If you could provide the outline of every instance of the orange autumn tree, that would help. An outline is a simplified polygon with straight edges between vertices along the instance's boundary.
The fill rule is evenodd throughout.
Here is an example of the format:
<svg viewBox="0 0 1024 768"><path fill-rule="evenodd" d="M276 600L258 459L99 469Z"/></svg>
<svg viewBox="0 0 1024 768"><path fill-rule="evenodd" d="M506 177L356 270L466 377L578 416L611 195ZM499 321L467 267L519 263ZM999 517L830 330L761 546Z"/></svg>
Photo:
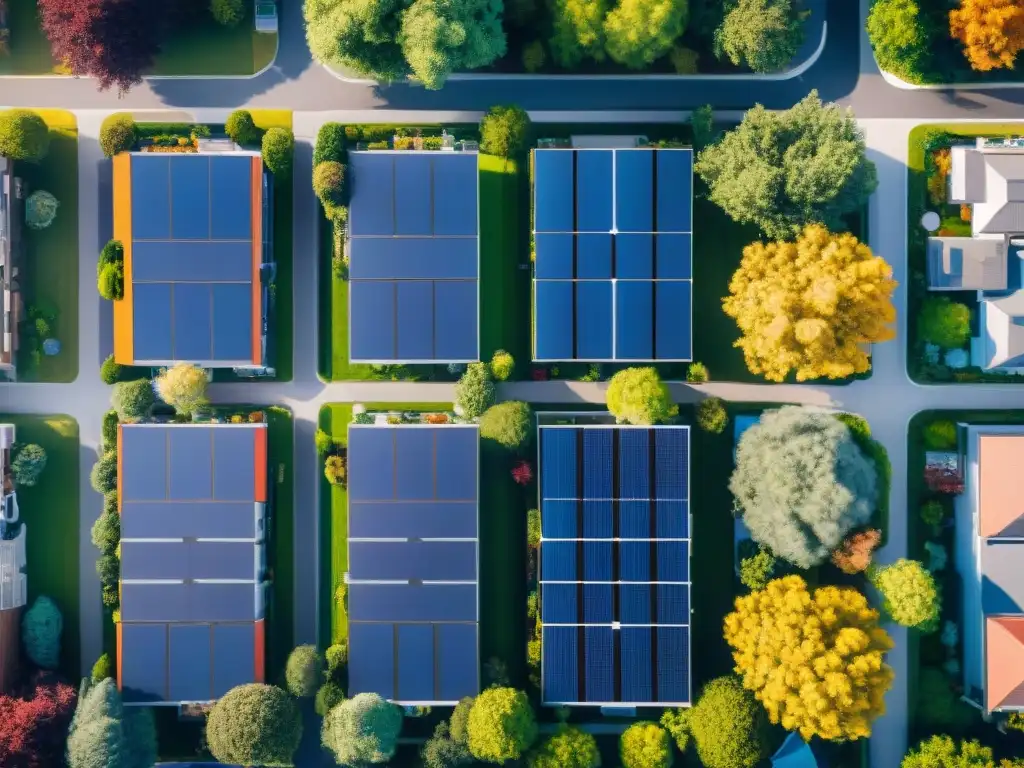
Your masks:
<svg viewBox="0 0 1024 768"><path fill-rule="evenodd" d="M1018 0L961 0L960 8L950 11L950 34L964 44L966 56L972 68L979 71L987 71L998 68L1012 68L1017 54L1024 46L1024 4Z"/></svg>

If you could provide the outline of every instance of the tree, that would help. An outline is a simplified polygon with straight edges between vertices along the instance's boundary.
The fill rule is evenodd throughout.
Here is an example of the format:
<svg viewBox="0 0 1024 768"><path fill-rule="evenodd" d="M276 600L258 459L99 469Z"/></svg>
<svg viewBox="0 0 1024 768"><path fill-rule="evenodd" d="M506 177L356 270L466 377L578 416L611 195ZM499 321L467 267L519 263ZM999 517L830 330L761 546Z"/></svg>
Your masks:
<svg viewBox="0 0 1024 768"><path fill-rule="evenodd" d="M485 153L507 158L519 155L526 151L529 145L532 124L527 112L518 106L493 106L482 119L480 125L481 142L480 149ZM494 364L492 360L492 371L498 380L505 380L511 372L513 357L501 349L502 360L509 372L503 377L494 372ZM499 364L499 370L505 370ZM497 360L499 353L494 353Z"/></svg>
<svg viewBox="0 0 1024 768"><path fill-rule="evenodd" d="M333 752L338 763L344 765L380 764L388 762L395 753L403 718L401 709L374 693L362 693L339 704L329 712L323 722L322 733L322 744Z"/></svg>
<svg viewBox="0 0 1024 768"><path fill-rule="evenodd" d="M553 32L549 42L554 62L567 69L575 68L585 58L590 58L596 61L603 61L605 57L604 38L604 20L608 10L608 0L551 0Z"/></svg>
<svg viewBox="0 0 1024 768"><path fill-rule="evenodd" d="M293 695L300 698L306 698L313 697L323 676L324 668L324 661L314 645L300 645L291 652L287 660L285 676L288 690Z"/></svg>
<svg viewBox="0 0 1024 768"><path fill-rule="evenodd" d="M923 302L918 320L918 328L921 338L926 342L934 344L946 349L958 349L964 347L971 336L970 323L971 314L969 308L964 304L952 301L946 296L929 296Z"/></svg>
<svg viewBox="0 0 1024 768"><path fill-rule="evenodd" d="M776 558L770 551L760 548L756 554L742 559L740 565L740 579L742 584L752 591L763 589L774 576L778 564Z"/></svg>
<svg viewBox="0 0 1024 768"><path fill-rule="evenodd" d="M47 191L39 189L31 193L25 201L25 223L30 229L41 230L48 228L55 220L60 203L54 195Z"/></svg>
<svg viewBox="0 0 1024 768"><path fill-rule="evenodd" d="M75 704L76 694L72 687L56 680L49 673L36 673L22 697L0 695L0 722L4 723L0 731L0 764L8 768L49 768L62 764L65 738Z"/></svg>
<svg viewBox="0 0 1024 768"><path fill-rule="evenodd" d="M225 133L238 145L251 145L260 141L260 132L255 124L250 111L241 109L231 112L225 123Z"/></svg>
<svg viewBox="0 0 1024 768"><path fill-rule="evenodd" d="M881 531L877 529L870 529L849 535L833 553L831 557L833 564L843 572L851 575L865 571L871 563L872 553L881 541Z"/></svg>
<svg viewBox="0 0 1024 768"><path fill-rule="evenodd" d="M324 161L315 166L313 176L313 188L315 193L329 214L333 209L347 204L346 167L338 161Z"/></svg>
<svg viewBox="0 0 1024 768"><path fill-rule="evenodd" d="M638 425L649 425L664 422L675 417L678 413L678 406L672 402L670 391L653 367L638 367L625 369L613 375L608 386L606 396L608 410L615 417L617 422Z"/></svg>
<svg viewBox="0 0 1024 768"><path fill-rule="evenodd" d="M901 558L890 565L873 569L869 575L873 584L884 598L883 610L898 624L918 629L924 632L932 632L938 629L941 606L941 600L933 576L920 562Z"/></svg>
<svg viewBox="0 0 1024 768"><path fill-rule="evenodd" d="M1024 46L1024 7L1016 0L960 0L960 8L949 11L950 34L964 45L964 53L972 68L978 71L988 71L998 68L1013 68L1017 54Z"/></svg>
<svg viewBox="0 0 1024 768"><path fill-rule="evenodd" d="M939 419L928 423L924 428L922 437L926 449L936 451L944 451L956 448L958 440L956 423L948 419Z"/></svg>
<svg viewBox="0 0 1024 768"><path fill-rule="evenodd" d="M669 735L665 729L653 722L637 722L632 725L622 734L620 744L620 756L623 768L670 768L673 762L673 757Z"/></svg>
<svg viewBox="0 0 1024 768"><path fill-rule="evenodd" d="M828 740L851 740L869 736L871 722L884 711L884 694L893 682L893 670L884 663L884 654L893 647L891 639L879 626L878 612L869 608L866 598L854 589L829 586L809 592L803 578L793 575L771 581L765 589L735 599L735 611L725 617L725 640L733 649L733 658L744 685L764 704L772 723L800 733L806 741L815 736Z"/></svg>
<svg viewBox="0 0 1024 768"><path fill-rule="evenodd" d="M598 768L601 764L601 759L595 738L575 727L562 726L560 730L545 741L529 755L527 762L529 768Z"/></svg>
<svg viewBox="0 0 1024 768"><path fill-rule="evenodd" d="M122 725L125 742L126 768L152 768L157 760L157 735L153 709L146 707L132 707L126 713Z"/></svg>
<svg viewBox="0 0 1024 768"><path fill-rule="evenodd" d="M470 363L465 372L456 384L455 389L455 406L461 411L461 415L468 419L475 419L479 417L494 403L495 395L495 390L488 367L483 363Z"/></svg>
<svg viewBox="0 0 1024 768"><path fill-rule="evenodd" d="M123 285L124 279L123 266L119 264L107 264L101 266L97 280L97 290L101 298L111 301L119 300L123 298Z"/></svg>
<svg viewBox="0 0 1024 768"><path fill-rule="evenodd" d="M929 41L917 0L875 0L870 9L867 20L867 31L877 64L881 70L893 73L902 79L919 84L923 77L923 70L927 65L929 54Z"/></svg>
<svg viewBox="0 0 1024 768"><path fill-rule="evenodd" d="M512 355L504 350L497 350L492 357L490 364L490 368L493 378L498 381L505 381L510 377L514 369L514 359ZM483 119L487 121L487 116Z"/></svg>
<svg viewBox="0 0 1024 768"><path fill-rule="evenodd" d="M329 680L319 687L314 700L314 709L319 716L324 717L335 707L345 700L345 692L343 687L339 683Z"/></svg>
<svg viewBox="0 0 1024 768"><path fill-rule="evenodd" d="M113 449L103 454L93 466L90 475L90 484L95 491L102 494L106 494L116 490L118 469L117 454Z"/></svg>
<svg viewBox="0 0 1024 768"><path fill-rule="evenodd" d="M334 441L330 434L320 428L315 431L314 437L316 450L319 456L325 456L334 448Z"/></svg>
<svg viewBox="0 0 1024 768"><path fill-rule="evenodd" d="M103 554L97 559L96 568L101 584L105 585L110 584L116 584L119 579L120 573L120 561L113 553L108 554Z"/></svg>
<svg viewBox="0 0 1024 768"><path fill-rule="evenodd" d="M325 477L330 484L344 487L347 480L347 458L339 455L329 455L325 458L324 473Z"/></svg>
<svg viewBox="0 0 1024 768"><path fill-rule="evenodd" d="M212 16L219 24L230 27L235 27L244 19L245 15L243 0L211 0L210 8Z"/></svg>
<svg viewBox="0 0 1024 768"><path fill-rule="evenodd" d="M449 725L443 722L437 725L433 737L426 742L421 750L421 758L424 768L456 768L472 763L473 759L465 744L456 742L449 737Z"/></svg>
<svg viewBox="0 0 1024 768"><path fill-rule="evenodd" d="M474 699L466 696L457 703L449 720L449 730L451 739L456 742L462 744L468 744L468 728L469 716L474 703Z"/></svg>
<svg viewBox="0 0 1024 768"><path fill-rule="evenodd" d="M115 361L113 354L109 354L104 360L101 365L100 374L103 384L112 385L120 379L123 371L123 367ZM116 419L116 411L114 414Z"/></svg>
<svg viewBox="0 0 1024 768"><path fill-rule="evenodd" d="M714 119L713 107L709 104L705 104L694 109L691 113L689 121L691 129L693 146L697 150L702 150L715 140ZM690 365L691 370L694 365L702 365L698 363Z"/></svg>
<svg viewBox="0 0 1024 768"><path fill-rule="evenodd" d="M409 66L405 61L399 36L402 13L408 3L404 0L305 0L304 13L308 45L315 58L325 64L344 67L377 80L388 82L403 78L409 73Z"/></svg>
<svg viewBox="0 0 1024 768"><path fill-rule="evenodd" d="M109 717L101 717L77 725L68 738L67 752L69 768L124 768L125 764L123 727L119 720Z"/></svg>
<svg viewBox="0 0 1024 768"><path fill-rule="evenodd" d="M673 44L682 34L686 26L688 11L687 0L619 0L617 5L609 12L604 21L605 44L607 53L612 60L634 69L643 69L669 52Z"/></svg>
<svg viewBox="0 0 1024 768"><path fill-rule="evenodd" d="M724 313L735 319L743 336L733 345L743 350L748 370L779 383L794 371L798 382L823 377L838 379L871 370L867 345L894 338L895 309L891 299L896 287L889 264L850 234L833 235L820 225L809 225L795 242L754 243L744 248L742 260L729 285L730 295L723 300Z"/></svg>
<svg viewBox="0 0 1024 768"><path fill-rule="evenodd" d="M71 723L68 745L68 768L150 768L156 761L156 732L152 712L147 708L124 708L117 684L110 674L93 681L84 678L77 709Z"/></svg>
<svg viewBox="0 0 1024 768"><path fill-rule="evenodd" d="M823 561L840 542L847 532L870 518L877 496L877 474L873 463L863 455L847 426L826 412L804 407L788 406L780 409L765 411L760 420L746 431L737 446L736 467L729 482L736 507L755 541L798 567L809 568Z"/></svg>
<svg viewBox="0 0 1024 768"><path fill-rule="evenodd" d="M300 713L293 699L283 690L274 686L256 683L234 687L215 704L207 719L206 736L210 752L220 762L267 766L291 766L293 753L297 750L302 734L302 722Z"/></svg>
<svg viewBox="0 0 1024 768"><path fill-rule="evenodd" d="M502 0L415 0L403 14L400 34L403 52L412 74L429 89L441 89L452 70L475 69L492 63L506 53L506 40L501 24Z"/></svg>
<svg viewBox="0 0 1024 768"><path fill-rule="evenodd" d="M207 388L209 381L207 374L203 369L188 363L182 362L162 371L155 380L156 389L162 401L175 408L176 412L183 415L189 415L208 403Z"/></svg>
<svg viewBox="0 0 1024 768"><path fill-rule="evenodd" d="M148 416L155 399L152 383L146 378L125 382L119 382L114 385L111 398L111 404L122 422L136 422Z"/></svg>
<svg viewBox="0 0 1024 768"><path fill-rule="evenodd" d="M769 755L767 725L764 710L749 691L745 690L737 678L729 676L714 679L704 687L688 718L688 727L696 746L697 754L704 768L753 768Z"/></svg>
<svg viewBox="0 0 1024 768"><path fill-rule="evenodd" d="M23 644L26 654L33 663L44 669L54 670L59 666L62 627L63 623L61 612L52 599L44 595L39 595L22 618L21 633Z"/></svg>
<svg viewBox="0 0 1024 768"><path fill-rule="evenodd" d="M710 397L703 400L698 404L696 415L698 425L703 431L715 434L721 434L728 424L728 415L722 398Z"/></svg>
<svg viewBox="0 0 1024 768"><path fill-rule="evenodd" d="M137 140L136 125L132 116L127 113L114 113L105 118L101 124L100 131L100 147L106 157L110 158L124 151L131 151L134 147Z"/></svg>
<svg viewBox="0 0 1024 768"><path fill-rule="evenodd" d="M267 130L263 136L261 154L264 165L276 176L286 177L291 175L293 161L294 139L293 134L290 130L276 126Z"/></svg>
<svg viewBox="0 0 1024 768"><path fill-rule="evenodd" d="M347 139L344 125L336 122L327 122L320 126L314 148L313 161L314 169L323 162L335 162L343 164L347 161Z"/></svg>
<svg viewBox="0 0 1024 768"><path fill-rule="evenodd" d="M16 486L30 487L35 486L47 463L47 455L44 449L36 444L25 444L19 446L11 466Z"/></svg>
<svg viewBox="0 0 1024 768"><path fill-rule="evenodd" d="M15 160L38 162L48 154L50 138L48 126L39 114L25 109L12 109L0 112L0 155Z"/></svg>
<svg viewBox="0 0 1024 768"><path fill-rule="evenodd" d="M94 664L91 671L91 682L95 684L99 683L108 678L114 678L114 666L110 657L107 653L103 653Z"/></svg>
<svg viewBox="0 0 1024 768"><path fill-rule="evenodd" d="M812 92L788 111L771 112L758 105L746 113L741 124L699 154L695 169L710 188L710 199L737 222L757 224L769 237L780 239L796 235L808 224L817 222L832 230L841 229L843 215L861 208L878 185L875 166L867 159L864 138L851 112L844 112L835 104L822 104L816 91Z"/></svg>
<svg viewBox="0 0 1024 768"><path fill-rule="evenodd" d="M804 25L802 16L792 7L791 0L737 0L726 14L722 23L715 33L716 52L720 57L724 55L736 66L747 66L755 72L764 73L776 72L786 67L793 58L804 39Z"/></svg>
<svg viewBox="0 0 1024 768"><path fill-rule="evenodd" d="M991 747L982 746L977 740L964 741L957 744L951 737L944 735L935 735L923 741L906 755L901 764L901 768L995 768Z"/></svg>
<svg viewBox="0 0 1024 768"><path fill-rule="evenodd" d="M529 406L525 403L516 401L506 401L492 406L481 415L479 424L481 438L492 440L510 450L517 450L529 441L532 422L532 413Z"/></svg>
<svg viewBox="0 0 1024 768"><path fill-rule="evenodd" d="M141 81L144 73L151 68L159 51L164 25L158 8L154 19L154 6L147 0L39 0L39 12L43 29L50 41L54 60L65 63L74 75L95 77L102 91L114 86L122 94Z"/></svg>
<svg viewBox="0 0 1024 768"><path fill-rule="evenodd" d="M538 730L533 711L525 694L508 687L491 687L477 696L469 713L467 724L467 744L472 755L480 760L502 764L509 760L519 760L537 738Z"/></svg>

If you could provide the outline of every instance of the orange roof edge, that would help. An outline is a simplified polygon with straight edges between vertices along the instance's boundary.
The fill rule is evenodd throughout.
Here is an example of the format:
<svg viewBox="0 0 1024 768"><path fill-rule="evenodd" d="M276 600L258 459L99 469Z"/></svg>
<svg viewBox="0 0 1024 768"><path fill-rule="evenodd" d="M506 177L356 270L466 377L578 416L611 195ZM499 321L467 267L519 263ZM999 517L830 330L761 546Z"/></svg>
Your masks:
<svg viewBox="0 0 1024 768"><path fill-rule="evenodd" d="M251 158L251 206L253 270L252 291L252 361L254 365L263 365L262 354L261 331L262 319L260 269L262 262L262 165L261 157L257 155Z"/></svg>
<svg viewBox="0 0 1024 768"><path fill-rule="evenodd" d="M132 262L132 217L131 154L121 153L113 157L113 238L121 242L124 254L124 291L122 300L113 301L114 359L120 365L134 365Z"/></svg>
<svg viewBox="0 0 1024 768"><path fill-rule="evenodd" d="M1024 616L988 616L986 620L986 662L986 708L991 712L1006 706L1014 708L1024 706Z"/></svg>
<svg viewBox="0 0 1024 768"><path fill-rule="evenodd" d="M116 679L118 690L122 690L122 626L120 622L115 623L116 631Z"/></svg>
<svg viewBox="0 0 1024 768"><path fill-rule="evenodd" d="M258 502L266 502L268 490L268 430L265 424L259 426L255 432L255 470L254 474L255 478L254 499Z"/></svg>
<svg viewBox="0 0 1024 768"><path fill-rule="evenodd" d="M254 654L255 658L254 681L258 683L265 683L265 631L264 620L260 619L255 622L255 627Z"/></svg>

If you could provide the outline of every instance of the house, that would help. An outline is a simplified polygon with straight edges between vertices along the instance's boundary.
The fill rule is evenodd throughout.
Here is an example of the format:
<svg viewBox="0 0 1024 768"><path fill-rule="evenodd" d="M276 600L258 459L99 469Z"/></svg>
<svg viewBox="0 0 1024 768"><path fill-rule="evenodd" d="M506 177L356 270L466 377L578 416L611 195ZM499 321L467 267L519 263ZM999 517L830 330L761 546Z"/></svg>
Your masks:
<svg viewBox="0 0 1024 768"><path fill-rule="evenodd" d="M963 664L965 697L987 713L1024 711L1024 581L1021 577L1024 554L1024 506L1020 501L1018 476L1024 459L1024 426L961 425L966 468L965 491L956 501L956 560L963 582L962 622Z"/></svg>
<svg viewBox="0 0 1024 768"><path fill-rule="evenodd" d="M122 153L113 158L113 237L123 245L124 275L123 298L114 302L114 358L118 364L156 367L185 362L208 368L229 368L248 375L271 374L271 282L273 278L271 181L258 152L231 149L196 153Z"/></svg>
<svg viewBox="0 0 1024 768"><path fill-rule="evenodd" d="M1018 140L994 141L979 138L974 146L953 146L950 151L949 203L971 206L971 237L932 237L928 239L926 266L928 288L933 291L976 291L979 303L977 336L971 340L970 362L984 369L1011 372L1024 372L1024 278L1024 187L1024 146Z"/></svg>
<svg viewBox="0 0 1024 768"><path fill-rule="evenodd" d="M18 276L20 265L20 237L22 217L20 194L20 180L12 176L13 163L9 158L0 157L0 311L0 379L14 380L16 376L16 355L18 347L18 326L24 314Z"/></svg>
<svg viewBox="0 0 1024 768"><path fill-rule="evenodd" d="M25 525L19 521L18 509L11 465L13 447L16 434L15 427L10 424L0 424L0 693L5 692L17 678L20 654L20 630L21 614L27 599L25 533Z"/></svg>

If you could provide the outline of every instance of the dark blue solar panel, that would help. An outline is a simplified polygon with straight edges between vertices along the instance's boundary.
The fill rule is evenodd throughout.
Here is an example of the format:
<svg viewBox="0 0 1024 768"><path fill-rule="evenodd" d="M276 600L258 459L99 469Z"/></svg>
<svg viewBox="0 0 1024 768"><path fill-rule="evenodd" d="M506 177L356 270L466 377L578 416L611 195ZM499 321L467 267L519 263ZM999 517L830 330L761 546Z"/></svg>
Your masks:
<svg viewBox="0 0 1024 768"><path fill-rule="evenodd" d="M173 360L172 333L172 285L165 283L135 284L133 298L134 358L136 362L166 362Z"/></svg>
<svg viewBox="0 0 1024 768"><path fill-rule="evenodd" d="M213 698L220 698L233 688L256 680L255 637L256 627L252 624L244 625L213 625Z"/></svg>
<svg viewBox="0 0 1024 768"><path fill-rule="evenodd" d="M350 298L350 359L354 361L365 360L384 360L395 359L395 333L396 329L395 288L392 282L360 281L353 280L349 284Z"/></svg>
<svg viewBox="0 0 1024 768"><path fill-rule="evenodd" d="M543 499L574 499L578 498L577 481L577 430L550 428L541 430L542 438L541 454L542 458L541 479L541 490Z"/></svg>
<svg viewBox="0 0 1024 768"><path fill-rule="evenodd" d="M543 626L542 645L544 649L542 663L543 689L543 697L546 702L554 703L579 701L578 686L578 648L577 631L576 627L555 627Z"/></svg>
<svg viewBox="0 0 1024 768"><path fill-rule="evenodd" d="M169 442L169 467L168 498L178 500L213 499L213 434L211 429L165 429L166 437Z"/></svg>
<svg viewBox="0 0 1024 768"><path fill-rule="evenodd" d="M478 234L478 196L479 175L477 155L473 153L459 154L451 153L435 154L430 155L433 165L433 192L434 196L433 217L434 234L441 236L468 236Z"/></svg>
<svg viewBox="0 0 1024 768"><path fill-rule="evenodd" d="M613 227L612 200L613 152L609 150L583 150L576 152L577 174L576 180L577 198L577 232L610 232Z"/></svg>
<svg viewBox="0 0 1024 768"><path fill-rule="evenodd" d="M253 300L251 286L234 283L212 284L213 320L213 359L224 361L242 361L247 362L253 360Z"/></svg>
<svg viewBox="0 0 1024 768"><path fill-rule="evenodd" d="M584 584L583 588L584 600L584 622L590 624L610 624L613 620L613 584Z"/></svg>
<svg viewBox="0 0 1024 768"><path fill-rule="evenodd" d="M612 553L613 541L583 541L584 560L583 581L593 582L598 581L610 581L612 576Z"/></svg>
<svg viewBox="0 0 1024 768"><path fill-rule="evenodd" d="M350 245L350 265L349 276L351 280L376 279L457 279L475 280L478 273L478 241L474 238L448 238L414 237L397 238L381 237L352 238Z"/></svg>
<svg viewBox="0 0 1024 768"><path fill-rule="evenodd" d="M173 286L173 308L174 352L176 358L189 360L206 361L212 359L213 348L211 331L213 314L211 284L198 284L180 283Z"/></svg>
<svg viewBox="0 0 1024 768"><path fill-rule="evenodd" d="M478 283L474 281L439 281L434 283L434 345L435 358L439 360L470 361L479 359L478 338Z"/></svg>
<svg viewBox="0 0 1024 768"><path fill-rule="evenodd" d="M616 151L615 189L616 209L615 217L617 231L622 232L652 232L655 228L655 217L653 207L653 175L655 154L648 150Z"/></svg>
<svg viewBox="0 0 1024 768"><path fill-rule="evenodd" d="M184 155L170 164L171 188L171 236L176 239L208 239L211 231L210 186L210 166L209 157Z"/></svg>
<svg viewBox="0 0 1024 768"><path fill-rule="evenodd" d="M407 624L397 626L397 673L398 689L396 698L401 701L416 701L425 702L434 700L434 628L428 624Z"/></svg>
<svg viewBox="0 0 1024 768"><path fill-rule="evenodd" d="M535 235L535 278L540 279L571 279L573 275L573 262L574 238L572 234L549 233Z"/></svg>
<svg viewBox="0 0 1024 768"><path fill-rule="evenodd" d="M624 499L650 499L649 457L650 453L650 433L646 430L623 429L618 431L620 472L619 477L619 496Z"/></svg>
<svg viewBox="0 0 1024 768"><path fill-rule="evenodd" d="M131 218L132 236L134 240L161 239L169 239L171 232L171 214L170 159L166 156L134 155L131 159L131 199L132 214Z"/></svg>
<svg viewBox="0 0 1024 768"><path fill-rule="evenodd" d="M545 281L537 280L535 284L535 358L539 360L566 360L575 358L573 346L573 283L568 281Z"/></svg>
<svg viewBox="0 0 1024 768"><path fill-rule="evenodd" d="M119 664L123 695L126 701L165 701L167 696L167 626L163 624L136 624L125 622L121 624L121 642Z"/></svg>
<svg viewBox="0 0 1024 768"><path fill-rule="evenodd" d="M177 506L174 515L168 515L166 505L161 501L133 501L126 499L122 492L121 529L123 538L181 538L191 536L200 536L206 538L247 538L257 540L262 538L262 522L253 504L241 502L194 502ZM122 491L128 478L122 478ZM157 470L163 472L162 465Z"/></svg>
<svg viewBox="0 0 1024 768"><path fill-rule="evenodd" d="M651 603L650 584L623 584L618 585L620 601L620 616L619 621L623 624L651 624Z"/></svg>
<svg viewBox="0 0 1024 768"><path fill-rule="evenodd" d="M658 701L673 703L682 703L690 701L689 642L689 629L684 627L661 627L656 630L658 634Z"/></svg>
<svg viewBox="0 0 1024 768"><path fill-rule="evenodd" d="M573 152L565 150L534 150L535 203L534 208L535 230L539 232L574 232L573 191Z"/></svg>
<svg viewBox="0 0 1024 768"><path fill-rule="evenodd" d="M348 469L349 483L348 492L350 501L391 499L395 498L394 455L395 450L394 445L396 430L371 427L351 426L348 435Z"/></svg>
<svg viewBox="0 0 1024 768"><path fill-rule="evenodd" d="M583 438L583 499L612 499L612 430L602 429L582 430Z"/></svg>
<svg viewBox="0 0 1024 768"><path fill-rule="evenodd" d="M661 279L692 279L692 234L657 234L655 238L656 247L657 277Z"/></svg>
<svg viewBox="0 0 1024 768"><path fill-rule="evenodd" d="M641 581L646 582L652 580L650 555L651 549L649 542L645 541L623 541L619 543L620 563L620 581Z"/></svg>
<svg viewBox="0 0 1024 768"><path fill-rule="evenodd" d="M558 541L545 543L541 548L541 569L542 579L546 581L575 581L579 580L576 561L577 547L576 542Z"/></svg>
<svg viewBox="0 0 1024 768"><path fill-rule="evenodd" d="M616 358L621 359L650 360L653 355L653 283L649 281L619 281L616 285Z"/></svg>
<svg viewBox="0 0 1024 768"><path fill-rule="evenodd" d="M466 697L474 697L480 692L478 627L474 624L439 624L434 626L435 633L436 677L436 700L446 702L454 702Z"/></svg>
<svg viewBox="0 0 1024 768"><path fill-rule="evenodd" d="M581 279L609 279L613 276L611 267L612 245L612 236L608 234L579 234L577 238L577 277Z"/></svg>
<svg viewBox="0 0 1024 768"><path fill-rule="evenodd" d="M429 502L378 502L368 503L351 501L349 507L349 538L475 538L477 534L477 509L475 503Z"/></svg>
<svg viewBox="0 0 1024 768"><path fill-rule="evenodd" d="M570 584L546 583L541 586L541 618L543 624L578 624L578 584Z"/></svg>
<svg viewBox="0 0 1024 768"><path fill-rule="evenodd" d="M397 293L397 358L403 360L429 360L434 357L433 341L434 331L432 322L434 307L433 283L428 281L405 281L396 283Z"/></svg>
<svg viewBox="0 0 1024 768"><path fill-rule="evenodd" d="M656 503L656 515L657 535L661 538L689 538L688 515L688 505L686 501L678 500L661 500Z"/></svg>
<svg viewBox="0 0 1024 768"><path fill-rule="evenodd" d="M619 504L619 534L621 538L639 538L646 539L650 538L650 500L635 500L631 501L621 500Z"/></svg>
<svg viewBox="0 0 1024 768"><path fill-rule="evenodd" d="M121 547L121 576L126 579L148 579L181 580L188 577L188 545L184 542L145 542L123 541Z"/></svg>
<svg viewBox="0 0 1024 768"><path fill-rule="evenodd" d="M678 232L689 232L692 228L691 220L692 204L692 171L693 155L692 150L657 151L657 222L659 231Z"/></svg>
<svg viewBox="0 0 1024 768"><path fill-rule="evenodd" d="M656 284L656 345L655 352L658 359L689 360L692 355L692 334L690 325L692 316L692 283L665 281Z"/></svg>
<svg viewBox="0 0 1024 768"><path fill-rule="evenodd" d="M249 283L252 279L252 247L249 242L201 241L172 240L168 241L134 241L132 249L132 277L135 284L146 282L191 282L202 283L231 281Z"/></svg>
<svg viewBox="0 0 1024 768"><path fill-rule="evenodd" d="M689 580L689 545L687 541L657 541L657 569L656 580L667 582L684 582Z"/></svg>
<svg viewBox="0 0 1024 768"><path fill-rule="evenodd" d="M477 549L475 541L355 541L349 543L349 572L352 579L374 581L403 580L418 579L426 581L475 581L477 577L476 565Z"/></svg>
<svg viewBox="0 0 1024 768"><path fill-rule="evenodd" d="M579 281L575 283L576 289L576 358L587 360L605 360L613 357L612 332L612 306L611 301L612 285L610 281Z"/></svg>
<svg viewBox="0 0 1024 768"><path fill-rule="evenodd" d="M544 500L541 505L542 529L542 536L547 539L574 538L578 537L577 528L577 515L578 503L574 500Z"/></svg>
<svg viewBox="0 0 1024 768"><path fill-rule="evenodd" d="M621 678L622 700L626 702L649 702L653 700L652 677L652 656L651 629L647 627L626 627L620 631L621 657Z"/></svg>
<svg viewBox="0 0 1024 768"><path fill-rule="evenodd" d="M227 501L255 500L255 440L256 430L251 428L232 428L228 429L211 427L214 450L214 469L213 492L215 499Z"/></svg>
<svg viewBox="0 0 1024 768"><path fill-rule="evenodd" d="M120 485L122 501L165 499L167 491L167 461L168 451L167 430L149 427L142 427L123 425L121 429L121 462Z"/></svg>
<svg viewBox="0 0 1024 768"><path fill-rule="evenodd" d="M406 621L410 622L425 621L443 622L448 621L477 621L477 584L427 584L419 585L397 584L365 584L355 583L348 586L348 613L350 621Z"/></svg>
<svg viewBox="0 0 1024 768"><path fill-rule="evenodd" d="M368 152L354 152L349 155L349 166L351 173L351 186L349 212L349 234L354 237L366 235L393 235L395 231L394 190L394 163L391 155ZM427 190L420 192L426 197Z"/></svg>
<svg viewBox="0 0 1024 768"><path fill-rule="evenodd" d="M647 233L633 233L616 235L616 277L623 279L650 279L654 277L653 264L654 235Z"/></svg>
<svg viewBox="0 0 1024 768"><path fill-rule="evenodd" d="M395 652L394 641L395 629L393 624L365 624L352 621L349 625L349 654L351 659L359 661L350 665L348 693L353 696L359 693L376 693L388 699L395 699Z"/></svg>
<svg viewBox="0 0 1024 768"><path fill-rule="evenodd" d="M252 171L253 159L249 156L210 156L210 189L212 228L211 238L215 240L252 240Z"/></svg>
<svg viewBox="0 0 1024 768"><path fill-rule="evenodd" d="M443 198L433 199L431 182L432 163L429 155L412 154L407 156L394 158L394 185L395 234L400 236L433 235L433 224L432 207L435 202L443 208Z"/></svg>
<svg viewBox="0 0 1024 768"><path fill-rule="evenodd" d="M585 639L586 700L596 702L609 702L614 700L614 685L613 630L609 627L588 626L584 629Z"/></svg>
<svg viewBox="0 0 1024 768"><path fill-rule="evenodd" d="M688 460L689 438L688 430L678 429L655 429L655 459L656 497L660 499L688 499Z"/></svg>
<svg viewBox="0 0 1024 768"><path fill-rule="evenodd" d="M658 611L657 622L663 624L690 624L689 605L689 586L681 584L657 584L656 588L657 592L657 607Z"/></svg>
<svg viewBox="0 0 1024 768"><path fill-rule="evenodd" d="M168 651L166 663L168 668L168 701L194 702L208 701L212 699L211 683L212 668L211 649L211 631L208 625L169 625L168 630Z"/></svg>
<svg viewBox="0 0 1024 768"><path fill-rule="evenodd" d="M434 430L436 442L436 471L435 488L438 499L463 500L475 500L477 496L478 454L478 431L473 428L461 428L455 429L442 427Z"/></svg>
<svg viewBox="0 0 1024 768"><path fill-rule="evenodd" d="M435 497L434 465L436 429L415 429L407 428L393 430L395 439L394 460L396 483L396 498L408 500L430 499Z"/></svg>
<svg viewBox="0 0 1024 768"><path fill-rule="evenodd" d="M613 528L612 521L612 502L608 500L586 500L584 504L584 523L583 538L596 539L612 539Z"/></svg>

